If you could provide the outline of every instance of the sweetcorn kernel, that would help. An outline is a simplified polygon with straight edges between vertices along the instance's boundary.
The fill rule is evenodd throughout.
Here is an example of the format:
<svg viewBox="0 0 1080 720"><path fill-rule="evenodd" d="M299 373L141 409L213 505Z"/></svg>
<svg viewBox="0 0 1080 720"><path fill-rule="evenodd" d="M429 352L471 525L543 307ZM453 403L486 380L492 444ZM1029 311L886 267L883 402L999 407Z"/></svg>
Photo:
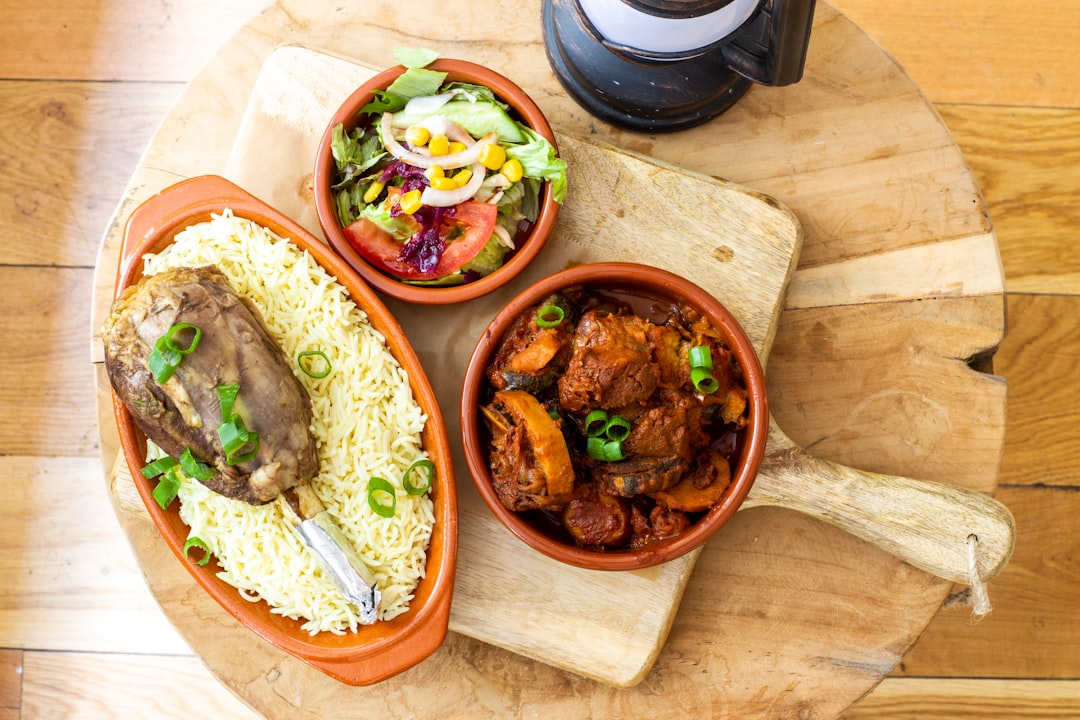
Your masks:
<svg viewBox="0 0 1080 720"><path fill-rule="evenodd" d="M437 156L448 155L450 142L448 137L445 135L439 134L431 137L428 143L428 149L432 155Z"/></svg>
<svg viewBox="0 0 1080 720"><path fill-rule="evenodd" d="M379 196L385 187L385 183L377 180L371 183L367 188L363 196L363 201L369 204L373 203Z"/></svg>
<svg viewBox="0 0 1080 720"><path fill-rule="evenodd" d="M496 143L487 143L483 147L479 156L479 162L487 168L491 170L499 170L506 161L506 156L504 148Z"/></svg>
<svg viewBox="0 0 1080 720"><path fill-rule="evenodd" d="M421 190L414 189L407 192L402 195L399 201L399 205L402 211L408 214L412 214L419 210L422 206L421 199Z"/></svg>
<svg viewBox="0 0 1080 720"><path fill-rule="evenodd" d="M457 188L458 186L454 178L443 176L439 177L436 177L429 180L431 187L437 190L452 190Z"/></svg>
<svg viewBox="0 0 1080 720"><path fill-rule="evenodd" d="M426 145L431 137L431 133L427 128L420 126L409 126L405 132L405 139L411 146L418 147Z"/></svg>
<svg viewBox="0 0 1080 720"><path fill-rule="evenodd" d="M452 180L456 187L462 187L469 183L472 178L473 174L472 170L468 167L464 167L460 171L453 175Z"/></svg>
<svg viewBox="0 0 1080 720"><path fill-rule="evenodd" d="M519 160L515 158L511 158L504 163L500 169L500 172L511 182L517 182L521 180L523 176L523 168Z"/></svg>

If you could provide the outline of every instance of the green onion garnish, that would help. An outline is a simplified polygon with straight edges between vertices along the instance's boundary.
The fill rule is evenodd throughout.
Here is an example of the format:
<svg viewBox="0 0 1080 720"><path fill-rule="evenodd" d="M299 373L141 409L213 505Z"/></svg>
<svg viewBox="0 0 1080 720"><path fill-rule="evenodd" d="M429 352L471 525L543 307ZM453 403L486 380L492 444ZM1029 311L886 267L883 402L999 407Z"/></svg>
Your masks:
<svg viewBox="0 0 1080 720"><path fill-rule="evenodd" d="M712 374L710 370L702 367L692 367L690 375L692 382L697 390L704 394L710 394L719 389L719 383Z"/></svg>
<svg viewBox="0 0 1080 720"><path fill-rule="evenodd" d="M621 442L627 438L631 429L631 423L626 419L618 415L610 416L604 409L596 409L589 412L586 417L583 430L588 439L596 438L601 440Z"/></svg>
<svg viewBox="0 0 1080 720"><path fill-rule="evenodd" d="M587 453L591 458L605 462L612 462L624 459L625 457L622 446L622 442L618 440L609 440L602 437L588 437L586 447Z"/></svg>
<svg viewBox="0 0 1080 720"><path fill-rule="evenodd" d="M164 456L148 464L141 469L141 473L146 479L151 479L160 475L178 464L176 460L168 456Z"/></svg>
<svg viewBox="0 0 1080 720"><path fill-rule="evenodd" d="M239 384L227 384L225 385L219 385L217 389L222 421L226 421L233 416L233 408L239 389Z"/></svg>
<svg viewBox="0 0 1080 720"><path fill-rule="evenodd" d="M169 380L185 355L192 353L197 347L201 339L202 332L199 327L190 323L178 323L171 326L164 335L156 341L155 345L148 358L148 367L158 383L164 383ZM177 336L182 334L186 337L190 332L190 340L185 346L179 342Z"/></svg>
<svg viewBox="0 0 1080 720"><path fill-rule="evenodd" d="M175 464L162 474L157 484L152 492L152 497L163 510L167 509L178 493L180 482L176 472L177 464Z"/></svg>
<svg viewBox="0 0 1080 720"><path fill-rule="evenodd" d="M212 553L206 543L196 536L188 537L188 539L183 547L183 555L188 556L189 550L193 547L199 548L203 551L203 555L200 560L194 561L197 566L205 566L209 561Z"/></svg>
<svg viewBox="0 0 1080 720"><path fill-rule="evenodd" d="M422 458L414 462L405 472L402 479L402 484L406 492L410 495L421 495L429 490L432 486L435 474L435 468L434 464L431 460ZM419 478L424 482L421 484L414 482L414 478ZM426 473L421 472L422 469L426 470Z"/></svg>
<svg viewBox="0 0 1080 720"><path fill-rule="evenodd" d="M317 379L325 378L330 374L332 367L329 359L325 353L320 350L301 351L297 357L297 362L302 372L311 377ZM308 358L321 358L321 362L313 362Z"/></svg>
<svg viewBox="0 0 1080 720"><path fill-rule="evenodd" d="M688 355L689 363L691 368L696 368L713 369L713 364L710 348L707 345L689 347Z"/></svg>
<svg viewBox="0 0 1080 720"><path fill-rule="evenodd" d="M189 477L201 481L205 481L213 477L213 471L210 465L197 459L192 452L190 448L185 448L180 458L179 464L184 473Z"/></svg>
<svg viewBox="0 0 1080 720"><path fill-rule="evenodd" d="M629 421L620 416L612 416L605 424L601 434L610 440L620 442L626 439L630 433L631 425Z"/></svg>
<svg viewBox="0 0 1080 720"><path fill-rule="evenodd" d="M555 305L547 305L540 308L536 316L536 324L542 328L549 328L556 327L561 324L565 317L565 313L563 309Z"/></svg>
<svg viewBox="0 0 1080 720"><path fill-rule="evenodd" d="M193 352L198 346L202 336L201 328L191 323L178 323L171 326L164 337L167 348L183 355L187 355ZM187 345L182 345L176 340L176 336L182 333L187 334L190 330L190 339Z"/></svg>
<svg viewBox="0 0 1080 720"><path fill-rule="evenodd" d="M148 368L158 383L163 384L169 380L180 363L183 356L177 351L168 348L165 336L162 336L156 343L148 358Z"/></svg>
<svg viewBox="0 0 1080 720"><path fill-rule="evenodd" d="M226 462L231 465L236 465L254 459L259 449L259 433L247 430L243 420L235 414L216 428L226 456Z"/></svg>
<svg viewBox="0 0 1080 720"><path fill-rule="evenodd" d="M396 495L394 487L389 481L373 475L369 480L367 494L368 503L373 512L385 518L393 518L396 508Z"/></svg>
<svg viewBox="0 0 1080 720"><path fill-rule="evenodd" d="M587 437L597 437L603 434L605 426L608 420L608 413L602 409L596 409L589 412L586 418L583 429Z"/></svg>

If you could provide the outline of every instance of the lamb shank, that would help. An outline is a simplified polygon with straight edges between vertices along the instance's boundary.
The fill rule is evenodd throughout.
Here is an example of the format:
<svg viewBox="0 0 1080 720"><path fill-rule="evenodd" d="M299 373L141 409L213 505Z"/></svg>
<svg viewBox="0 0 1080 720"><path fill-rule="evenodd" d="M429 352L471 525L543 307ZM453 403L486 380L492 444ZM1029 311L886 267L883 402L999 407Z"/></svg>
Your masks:
<svg viewBox="0 0 1080 720"><path fill-rule="evenodd" d="M115 302L104 328L105 361L110 383L144 434L170 456L177 458L189 447L193 455L213 468L213 476L203 482L217 493L253 504L264 504L318 474L316 443L309 429L312 420L311 401L251 300L236 293L223 273L214 266L177 268L144 278ZM216 429L223 421L218 388L230 385L239 386L233 410L260 439L256 457L233 465L228 462ZM157 341L178 324L189 324L202 330L198 350L186 356L166 382L157 382L147 364Z"/></svg>
<svg viewBox="0 0 1080 720"><path fill-rule="evenodd" d="M359 607L362 623L375 622L380 594L373 576L327 512L309 482L320 470L315 439L311 432L312 402L278 343L272 337L256 305L235 291L222 271L214 266L174 268L140 280L115 301L103 330L106 368L112 387L146 437L175 459L188 452L207 468L199 480L216 493L257 506L277 500L306 544L316 552L347 599ZM152 356L160 341L177 328L198 333L197 349L187 344L192 338L180 338L178 344L189 351L176 363L167 378L155 372ZM246 439L239 455L229 450L220 429L238 416ZM233 388L229 401L223 401L222 388Z"/></svg>

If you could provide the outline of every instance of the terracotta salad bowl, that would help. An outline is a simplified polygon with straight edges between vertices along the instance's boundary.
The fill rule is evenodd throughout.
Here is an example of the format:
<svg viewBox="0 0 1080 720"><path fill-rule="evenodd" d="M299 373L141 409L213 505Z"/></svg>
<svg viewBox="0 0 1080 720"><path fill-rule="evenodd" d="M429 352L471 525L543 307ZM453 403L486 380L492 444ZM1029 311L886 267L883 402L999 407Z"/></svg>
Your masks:
<svg viewBox="0 0 1080 720"><path fill-rule="evenodd" d="M442 305L468 301L498 289L518 275L540 253L556 221L565 187L565 164L558 158L555 136L541 109L516 83L488 68L462 60L438 59L422 67L395 66L376 75L352 92L330 119L317 151L314 179L315 206L320 226L331 247L376 290L404 302ZM434 96L424 94L395 111L371 110L380 92L396 90L406 73L428 73L436 77ZM367 167L367 142L378 143L382 159ZM485 145L496 150L479 156L476 151ZM406 259L403 248L414 248L413 254ZM360 217L361 209L378 212ZM513 200L523 190L525 199ZM493 97L477 96L489 90Z"/></svg>

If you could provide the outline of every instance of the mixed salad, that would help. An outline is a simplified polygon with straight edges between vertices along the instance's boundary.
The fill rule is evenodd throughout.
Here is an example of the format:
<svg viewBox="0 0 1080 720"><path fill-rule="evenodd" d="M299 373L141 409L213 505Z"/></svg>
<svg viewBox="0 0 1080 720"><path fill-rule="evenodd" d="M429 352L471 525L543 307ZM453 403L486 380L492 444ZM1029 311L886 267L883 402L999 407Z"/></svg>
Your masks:
<svg viewBox="0 0 1080 720"><path fill-rule="evenodd" d="M361 256L384 272L410 283L438 286L459 285L498 270L537 219L543 182L551 182L554 200L562 202L566 192L566 166L547 139L514 118L489 87L461 82L446 82L447 74L427 68L438 56L427 50L399 50L394 56L407 70L384 90L375 90L375 99L361 109L360 125L347 133L342 124L334 127L332 149L337 169L334 186L337 215L348 240Z"/></svg>

